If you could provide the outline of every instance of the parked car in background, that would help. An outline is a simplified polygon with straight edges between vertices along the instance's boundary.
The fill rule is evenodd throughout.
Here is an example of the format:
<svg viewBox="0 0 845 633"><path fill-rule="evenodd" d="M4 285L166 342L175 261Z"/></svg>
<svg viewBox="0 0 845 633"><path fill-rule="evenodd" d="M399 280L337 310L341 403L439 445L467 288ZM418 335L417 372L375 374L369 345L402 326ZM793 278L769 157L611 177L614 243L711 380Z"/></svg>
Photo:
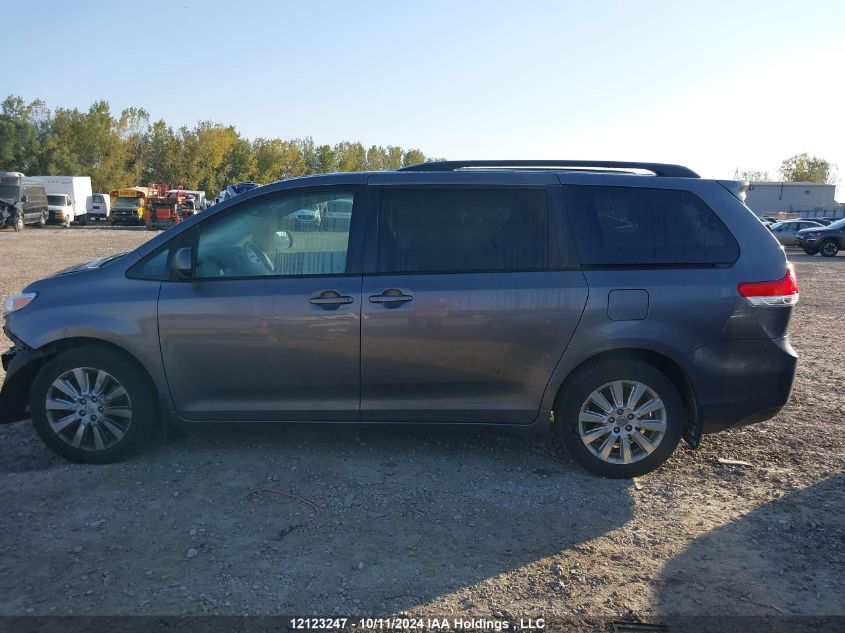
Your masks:
<svg viewBox="0 0 845 633"><path fill-rule="evenodd" d="M206 199L206 192L198 190L172 189L167 192L167 197L180 200L181 212L183 217L188 217L196 213L206 210L209 206Z"/></svg>
<svg viewBox="0 0 845 633"><path fill-rule="evenodd" d="M803 249L805 253L812 255L819 253L826 257L833 257L837 255L839 251L845 248L845 217L826 226L807 228L802 230L798 233L796 241L797 245Z"/></svg>
<svg viewBox="0 0 845 633"><path fill-rule="evenodd" d="M814 227L817 228L823 226L814 221L804 220L790 220L777 223L769 227L772 233L779 242L784 246L797 246L797 235L800 230Z"/></svg>
<svg viewBox="0 0 845 633"><path fill-rule="evenodd" d="M91 178L87 176L34 176L33 178L43 183L47 195L64 195L68 201L66 205L53 204L55 213L61 213L61 219L57 216L49 218L58 223L69 225L75 220L84 225L87 221L87 214L92 194ZM58 198L53 200L58 203Z"/></svg>
<svg viewBox="0 0 845 633"><path fill-rule="evenodd" d="M827 226L831 224L836 221L836 218L813 218L812 220L824 226Z"/></svg>
<svg viewBox="0 0 845 633"><path fill-rule="evenodd" d="M42 440L62 457L79 462L112 462L143 445L160 418L185 426L229 421L468 425L533 433L555 430L574 458L591 471L610 477L632 477L655 469L671 455L682 437L695 447L703 434L762 421L775 416L789 399L797 359L787 337L790 312L798 297L798 283L780 245L741 201L737 182L705 180L683 166L646 163L548 161L445 161L389 172L335 174L289 179L249 191L185 220L127 254L95 260L33 283L6 302L6 331L14 345L2 358L7 373L0 397L0 418L9 421L30 417ZM299 210L328 207L337 200L352 200L349 230L288 234L283 228Z"/></svg>
<svg viewBox="0 0 845 633"><path fill-rule="evenodd" d="M103 193L94 193L91 198L88 211L89 218L94 221L101 221L109 219L110 209L110 195Z"/></svg>
<svg viewBox="0 0 845 633"><path fill-rule="evenodd" d="M239 183L227 186L224 190L219 193L215 201L217 203L225 201L231 198L261 186L260 184L252 181L244 181Z"/></svg>
<svg viewBox="0 0 845 633"><path fill-rule="evenodd" d="M60 224L68 228L73 221L75 216L75 212L73 204L68 195L63 193L57 194L53 194L47 193L48 207L48 223Z"/></svg>
<svg viewBox="0 0 845 633"><path fill-rule="evenodd" d="M25 225L32 224L42 227L46 225L49 216L47 197L43 184L18 172L0 172L0 228L11 226L17 231L23 230Z"/></svg>
<svg viewBox="0 0 845 633"><path fill-rule="evenodd" d="M776 217L770 216L764 216L760 218L762 219L761 220L770 224L774 224L780 221Z"/></svg>

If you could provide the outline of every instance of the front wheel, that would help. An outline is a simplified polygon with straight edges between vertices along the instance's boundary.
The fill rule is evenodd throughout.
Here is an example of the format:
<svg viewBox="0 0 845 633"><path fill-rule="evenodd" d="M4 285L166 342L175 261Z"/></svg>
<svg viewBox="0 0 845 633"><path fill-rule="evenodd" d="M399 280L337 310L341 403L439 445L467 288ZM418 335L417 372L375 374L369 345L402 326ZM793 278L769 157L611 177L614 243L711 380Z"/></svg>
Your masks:
<svg viewBox="0 0 845 633"><path fill-rule="evenodd" d="M23 231L25 226L23 215L19 213L15 220L14 226L14 230L17 232Z"/></svg>
<svg viewBox="0 0 845 633"><path fill-rule="evenodd" d="M827 257L833 257L837 255L839 250L838 243L834 239L829 239L822 243L820 247L820 252L822 256Z"/></svg>
<svg viewBox="0 0 845 633"><path fill-rule="evenodd" d="M40 370L35 379L30 394L30 408L33 424L37 433L52 450L69 461L81 463L111 463L122 459L148 441L155 417L155 392L148 378L140 368L115 351L97 346L83 346L60 353Z"/></svg>
<svg viewBox="0 0 845 633"><path fill-rule="evenodd" d="M613 478L627 478L642 475L655 469L665 462L679 444L688 415L677 389L665 374L647 362L634 359L621 359L593 365L582 371L565 387L558 399L555 412L561 439L572 455L584 468L598 475Z"/></svg>
<svg viewBox="0 0 845 633"><path fill-rule="evenodd" d="M41 228L45 228L47 223L48 215L47 211L43 211L39 219L38 223L38 227Z"/></svg>

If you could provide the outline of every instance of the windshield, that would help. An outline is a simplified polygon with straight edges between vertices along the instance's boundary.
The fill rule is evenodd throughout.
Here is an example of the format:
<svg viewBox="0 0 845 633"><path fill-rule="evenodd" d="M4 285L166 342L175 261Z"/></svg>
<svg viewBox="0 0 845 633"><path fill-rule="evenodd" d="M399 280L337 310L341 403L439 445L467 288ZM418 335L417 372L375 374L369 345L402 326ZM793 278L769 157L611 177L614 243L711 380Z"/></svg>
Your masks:
<svg viewBox="0 0 845 633"><path fill-rule="evenodd" d="M48 205L63 206L67 204L65 195L48 195L47 197Z"/></svg>
<svg viewBox="0 0 845 633"><path fill-rule="evenodd" d="M136 209L141 206L143 206L143 198L138 198L118 197L114 206L116 210L117 209Z"/></svg>
<svg viewBox="0 0 845 633"><path fill-rule="evenodd" d="M17 200L19 197L19 185L14 185L0 184L0 197L9 200Z"/></svg>
<svg viewBox="0 0 845 633"><path fill-rule="evenodd" d="M838 220L834 222L833 222L826 227L822 227L825 228L831 228L836 229L845 228L845 218L842 218Z"/></svg>

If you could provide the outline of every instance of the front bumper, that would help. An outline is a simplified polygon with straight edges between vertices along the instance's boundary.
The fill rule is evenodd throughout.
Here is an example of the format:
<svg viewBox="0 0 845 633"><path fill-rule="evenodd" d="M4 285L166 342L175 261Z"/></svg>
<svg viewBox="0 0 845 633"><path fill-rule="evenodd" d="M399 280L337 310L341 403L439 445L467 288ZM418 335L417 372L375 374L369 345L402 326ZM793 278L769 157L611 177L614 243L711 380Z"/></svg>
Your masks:
<svg viewBox="0 0 845 633"><path fill-rule="evenodd" d="M778 339L742 340L725 341L701 346L689 355L689 360L692 368L690 377L696 394L699 432L711 433L767 420L778 414L790 398L798 358L787 337Z"/></svg>
<svg viewBox="0 0 845 633"><path fill-rule="evenodd" d="M28 407L30 388L35 377L43 362L43 354L35 351L17 347L13 347L2 354L2 365L6 373L0 394L0 424L10 423L29 418Z"/></svg>

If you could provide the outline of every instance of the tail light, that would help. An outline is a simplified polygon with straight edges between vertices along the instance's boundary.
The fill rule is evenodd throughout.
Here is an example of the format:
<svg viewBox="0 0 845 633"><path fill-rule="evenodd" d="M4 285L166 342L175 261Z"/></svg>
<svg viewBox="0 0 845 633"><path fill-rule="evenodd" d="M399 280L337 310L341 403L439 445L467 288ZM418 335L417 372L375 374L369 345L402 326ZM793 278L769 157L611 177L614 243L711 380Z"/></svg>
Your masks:
<svg viewBox="0 0 845 633"><path fill-rule="evenodd" d="M753 306L791 306L797 304L799 297L799 287L792 263L788 263L786 275L782 279L775 281L753 282L741 283L737 286L740 294Z"/></svg>

